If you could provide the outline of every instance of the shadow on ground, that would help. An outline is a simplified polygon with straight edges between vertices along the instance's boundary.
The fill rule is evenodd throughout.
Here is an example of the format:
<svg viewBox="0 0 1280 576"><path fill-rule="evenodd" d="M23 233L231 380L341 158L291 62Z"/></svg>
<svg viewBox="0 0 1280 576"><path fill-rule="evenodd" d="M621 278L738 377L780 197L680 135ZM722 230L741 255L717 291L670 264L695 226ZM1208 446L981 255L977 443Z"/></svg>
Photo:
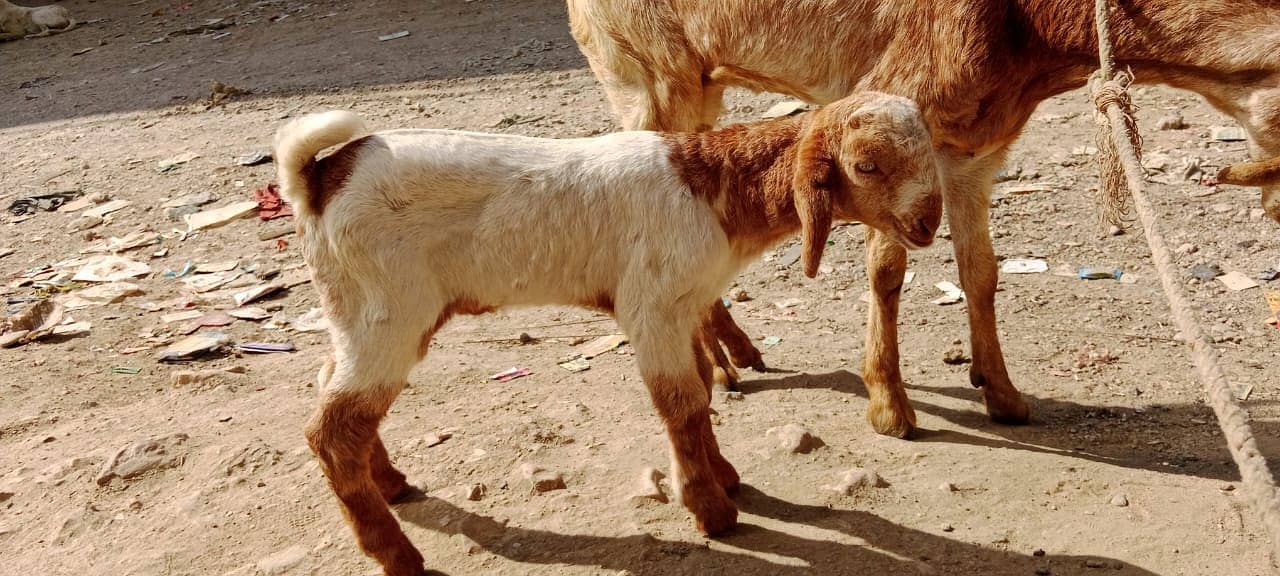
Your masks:
<svg viewBox="0 0 1280 576"><path fill-rule="evenodd" d="M1045 567L1056 573L1075 573L1091 567L1111 567L1110 574L1145 575L1153 573L1117 560L1093 556L1033 555L998 550L954 540L900 526L869 513L790 503L745 485L736 500L743 513L839 533L863 545L805 538L752 524L749 517L721 542L744 552L714 549L688 542L663 540L647 534L622 537L575 535L508 526L489 517L469 512L440 499L429 498L398 506L400 519L443 534L462 534L493 554L518 562L540 564L568 564L626 571L638 575L713 573L861 575L866 574L920 574L924 564L941 573L1025 576ZM786 557L786 563L773 562L757 555Z"/></svg>
<svg viewBox="0 0 1280 576"><path fill-rule="evenodd" d="M374 0L363 2L316 0L248 1L175 3L159 0L69 0L63 3L76 19L87 23L67 33L0 44L0 59L5 63L0 88L8 95L0 105L0 128L99 114L158 108L196 101L209 95L214 80L262 95L321 92L337 88L379 86L491 76L536 71L579 69L587 66L569 34L565 3L561 0L523 0L516 2L489 0ZM378 37L404 31L410 35L383 42Z"/></svg>
<svg viewBox="0 0 1280 576"><path fill-rule="evenodd" d="M1122 467L1229 481L1239 481L1238 471L1231 459L1212 410L1203 404L1153 404L1138 412L1132 408L1088 405L1050 398L1025 396L1032 407L1032 423L1027 426L1006 426L993 423L986 417L979 390L966 387L907 386L914 410L941 418L959 427L983 431L983 436L956 430L919 430L914 441L924 443L946 443L1042 453ZM866 386L859 376L844 370L823 374L801 374L742 381L739 386L747 394L773 389L818 388L867 397ZM1254 432L1265 455L1280 455L1280 426L1268 421L1253 421ZM970 401L969 409L959 409L927 401L930 394ZM1274 473L1280 473L1275 458L1268 456ZM853 414L859 424L864 423L863 414Z"/></svg>

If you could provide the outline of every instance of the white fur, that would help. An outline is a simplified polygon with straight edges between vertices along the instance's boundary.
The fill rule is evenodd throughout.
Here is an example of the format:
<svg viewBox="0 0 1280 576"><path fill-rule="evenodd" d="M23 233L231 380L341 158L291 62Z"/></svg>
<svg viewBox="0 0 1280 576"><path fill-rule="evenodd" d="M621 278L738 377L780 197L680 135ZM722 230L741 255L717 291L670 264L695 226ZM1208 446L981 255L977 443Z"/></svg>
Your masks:
<svg viewBox="0 0 1280 576"><path fill-rule="evenodd" d="M632 337L650 339L645 348L659 373L668 362L681 371L692 365L688 337L699 314L745 263L733 255L712 207L695 197L676 173L660 136L650 132L619 133L591 139L550 140L501 135L430 130L396 130L375 136L383 145L362 154L345 187L306 228L306 258L323 290L340 292L345 305L328 307L338 351L361 349L360 368L337 357L335 383L358 386L385 384L418 359L417 347L387 348L386 342L418 342L416 335L424 331L450 302L466 298L490 306L590 303L599 294L615 298L617 320ZM305 190L295 171L316 151L359 131L350 114L331 113L307 117L281 131L277 153L283 192L295 205L303 205Z"/></svg>

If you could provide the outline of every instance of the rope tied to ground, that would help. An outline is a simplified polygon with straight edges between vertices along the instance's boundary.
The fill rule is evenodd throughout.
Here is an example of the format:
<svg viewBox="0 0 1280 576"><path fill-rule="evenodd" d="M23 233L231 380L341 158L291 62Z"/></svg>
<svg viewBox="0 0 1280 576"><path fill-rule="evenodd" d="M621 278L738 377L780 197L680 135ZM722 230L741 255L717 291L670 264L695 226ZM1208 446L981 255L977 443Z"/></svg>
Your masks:
<svg viewBox="0 0 1280 576"><path fill-rule="evenodd" d="M1133 77L1127 73L1112 74L1114 65L1109 24L1109 0L1096 0L1095 16L1098 34L1101 69L1092 79L1090 85L1095 106L1102 177L1104 217L1127 213L1130 199L1143 226L1164 291L1168 299L1175 326L1191 347L1191 357L1202 384L1207 402L1214 412L1227 442L1228 449L1240 472L1245 496L1259 514L1271 539L1270 560L1274 571L1280 558L1280 499L1272 473L1257 445L1245 410L1236 402L1217 353L1203 333L1196 318L1194 306L1182 288L1172 254L1162 234L1155 210L1144 191L1145 174L1140 161L1141 144L1127 91Z"/></svg>

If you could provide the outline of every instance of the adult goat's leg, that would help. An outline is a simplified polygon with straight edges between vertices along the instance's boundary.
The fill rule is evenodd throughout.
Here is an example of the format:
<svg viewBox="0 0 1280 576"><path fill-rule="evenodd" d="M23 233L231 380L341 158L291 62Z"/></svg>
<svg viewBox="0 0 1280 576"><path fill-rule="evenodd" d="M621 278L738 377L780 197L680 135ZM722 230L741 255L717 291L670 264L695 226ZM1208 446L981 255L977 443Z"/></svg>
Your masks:
<svg viewBox="0 0 1280 576"><path fill-rule="evenodd" d="M994 173L1003 162L1005 150L1001 150L984 158L965 162L954 167L949 174L945 192L945 205L954 246L961 284L966 296L970 327L973 363L970 369L970 381L973 386L981 388L989 416L997 422L1016 424L1027 423L1030 410L1021 395L1010 381L998 338L994 301L998 279L996 261L989 232L989 203Z"/></svg>
<svg viewBox="0 0 1280 576"><path fill-rule="evenodd" d="M897 334L897 321L901 290L906 270L907 254L905 248L890 236L868 227L866 232L867 264L872 296L867 320L866 347L863 365L863 378L868 391L869 401L867 419L878 433L901 438L907 438L916 428L916 417L906 395L900 373Z"/></svg>
<svg viewBox="0 0 1280 576"><path fill-rule="evenodd" d="M722 385L720 379L723 372L723 353L720 349L711 330L710 313L704 315L699 332L699 347L702 351L697 360L698 375L702 380L709 399L716 386ZM702 436L702 440L715 481L729 494L736 493L740 485L740 477L733 466L721 454L712 427L707 426ZM737 376L734 372L732 383L736 384Z"/></svg>

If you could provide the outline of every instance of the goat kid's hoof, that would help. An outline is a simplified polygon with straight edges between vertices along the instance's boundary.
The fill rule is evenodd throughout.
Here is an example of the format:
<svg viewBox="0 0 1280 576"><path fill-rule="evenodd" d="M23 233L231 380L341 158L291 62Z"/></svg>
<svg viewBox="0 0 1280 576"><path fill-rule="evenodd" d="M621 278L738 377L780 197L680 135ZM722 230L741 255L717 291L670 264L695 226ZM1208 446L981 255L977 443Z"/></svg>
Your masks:
<svg viewBox="0 0 1280 576"><path fill-rule="evenodd" d="M736 506L727 497L716 501L714 504L702 506L702 511L695 513L696 525L699 531L709 537L714 537L726 534L736 526L738 513Z"/></svg>
<svg viewBox="0 0 1280 576"><path fill-rule="evenodd" d="M983 400L991 420L997 423L1009 425L1026 425L1029 421L1030 410L1022 395L1015 390L1007 393L993 391L989 386L983 389Z"/></svg>
<svg viewBox="0 0 1280 576"><path fill-rule="evenodd" d="M913 409L909 406L897 411L888 403L880 404L873 401L868 409L867 418L872 427L878 434L903 439L908 439L913 435L916 429L916 417Z"/></svg>

